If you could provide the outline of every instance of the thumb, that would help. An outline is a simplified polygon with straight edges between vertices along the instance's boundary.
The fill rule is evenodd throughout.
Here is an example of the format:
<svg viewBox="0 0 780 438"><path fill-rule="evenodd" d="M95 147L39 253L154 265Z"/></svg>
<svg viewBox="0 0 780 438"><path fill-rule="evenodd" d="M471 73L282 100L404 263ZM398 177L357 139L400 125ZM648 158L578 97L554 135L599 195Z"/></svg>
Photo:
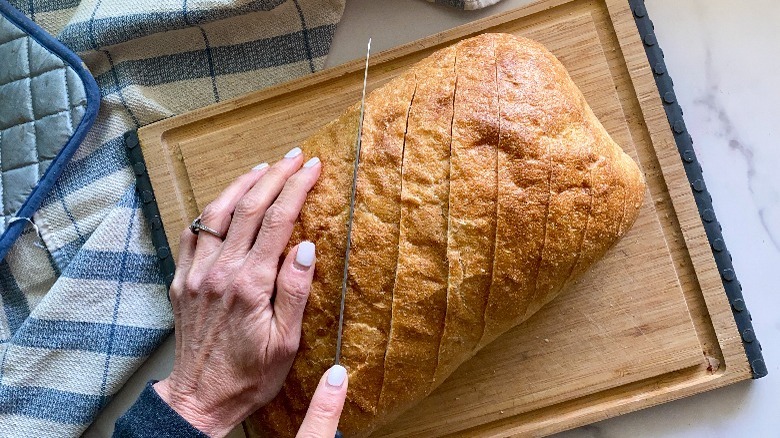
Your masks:
<svg viewBox="0 0 780 438"><path fill-rule="evenodd" d="M346 369L340 365L334 365L322 377L314 394L303 422L296 438L334 438L346 396L348 381Z"/></svg>

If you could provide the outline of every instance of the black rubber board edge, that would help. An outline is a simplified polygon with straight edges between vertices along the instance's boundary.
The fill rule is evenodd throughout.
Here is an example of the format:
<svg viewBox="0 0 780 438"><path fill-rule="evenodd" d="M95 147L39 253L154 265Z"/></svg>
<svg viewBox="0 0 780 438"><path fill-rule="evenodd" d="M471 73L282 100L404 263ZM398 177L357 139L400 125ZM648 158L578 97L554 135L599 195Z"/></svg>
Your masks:
<svg viewBox="0 0 780 438"><path fill-rule="evenodd" d="M747 309L742 293L742 287L736 277L731 256L726 247L721 227L717 220L712 204L712 199L706 188L701 167L696 157L691 136L686 129L682 109L676 99L672 80L665 65L663 53L655 37L653 24L649 17L643 0L628 0L656 82L657 87L687 175L697 207L719 271L745 351L754 379L765 377L768 373L762 354L762 349L752 325L752 317ZM148 174L136 131L128 131L124 136L127 154L137 179L136 189L141 199L143 213L149 224L161 271L169 289L175 272L175 266Z"/></svg>
<svg viewBox="0 0 780 438"><path fill-rule="evenodd" d="M141 201L141 208L151 231L152 242L155 249L160 270L168 290L169 290L175 273L175 265L166 235L154 193L136 131L135 130L124 133L124 141L127 155L136 178L136 190Z"/></svg>
<svg viewBox="0 0 780 438"><path fill-rule="evenodd" d="M705 184L702 168L697 159L693 146L693 140L686 128L681 107L677 101L672 80L665 65L663 52L654 33L654 26L648 15L644 0L629 0L630 5L669 122L707 236L737 326L754 379L766 376L768 372L762 353L762 348L756 336L752 323L752 317L746 306L742 292L742 287L736 276L731 255L727 249L712 203L712 199Z"/></svg>

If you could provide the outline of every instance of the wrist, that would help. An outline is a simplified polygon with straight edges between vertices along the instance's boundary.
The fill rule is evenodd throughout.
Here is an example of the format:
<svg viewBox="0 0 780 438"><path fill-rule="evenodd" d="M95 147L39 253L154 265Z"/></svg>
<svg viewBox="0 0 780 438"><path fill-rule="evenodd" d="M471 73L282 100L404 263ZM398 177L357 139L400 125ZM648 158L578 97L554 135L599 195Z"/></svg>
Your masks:
<svg viewBox="0 0 780 438"><path fill-rule="evenodd" d="M169 377L154 384L153 387L162 400L167 404L191 425L210 437L224 437L237 425L243 420L242 416L236 414L236 410L224 405L211 406L206 401L207 397L200 397L196 394L189 391L182 391Z"/></svg>

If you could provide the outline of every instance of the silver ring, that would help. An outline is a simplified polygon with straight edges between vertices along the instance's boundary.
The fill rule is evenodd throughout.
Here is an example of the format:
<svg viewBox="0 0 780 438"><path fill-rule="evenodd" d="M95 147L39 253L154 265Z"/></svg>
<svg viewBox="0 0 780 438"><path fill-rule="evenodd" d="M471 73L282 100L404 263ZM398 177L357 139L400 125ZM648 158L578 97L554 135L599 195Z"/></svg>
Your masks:
<svg viewBox="0 0 780 438"><path fill-rule="evenodd" d="M197 235L201 230L212 235L219 238L219 239L224 240L224 236L214 229L207 226L202 223L200 217L198 217L190 224L189 228L192 233Z"/></svg>

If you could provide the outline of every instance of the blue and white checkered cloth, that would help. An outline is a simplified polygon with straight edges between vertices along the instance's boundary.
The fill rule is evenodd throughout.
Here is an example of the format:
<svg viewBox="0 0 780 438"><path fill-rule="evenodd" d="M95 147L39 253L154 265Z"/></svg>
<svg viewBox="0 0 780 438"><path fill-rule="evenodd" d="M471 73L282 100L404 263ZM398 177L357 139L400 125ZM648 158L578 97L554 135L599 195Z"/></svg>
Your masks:
<svg viewBox="0 0 780 438"><path fill-rule="evenodd" d="M29 226L0 265L0 436L53 437L80 435L128 378L172 330L173 322L165 288L159 272L146 224L134 190L134 178L124 152L122 133L158 120L322 69L335 28L344 9L343 0L13 0L12 4L82 57L99 84L102 100L98 119L33 219L37 229ZM436 0L457 7L474 10L499 0Z"/></svg>

